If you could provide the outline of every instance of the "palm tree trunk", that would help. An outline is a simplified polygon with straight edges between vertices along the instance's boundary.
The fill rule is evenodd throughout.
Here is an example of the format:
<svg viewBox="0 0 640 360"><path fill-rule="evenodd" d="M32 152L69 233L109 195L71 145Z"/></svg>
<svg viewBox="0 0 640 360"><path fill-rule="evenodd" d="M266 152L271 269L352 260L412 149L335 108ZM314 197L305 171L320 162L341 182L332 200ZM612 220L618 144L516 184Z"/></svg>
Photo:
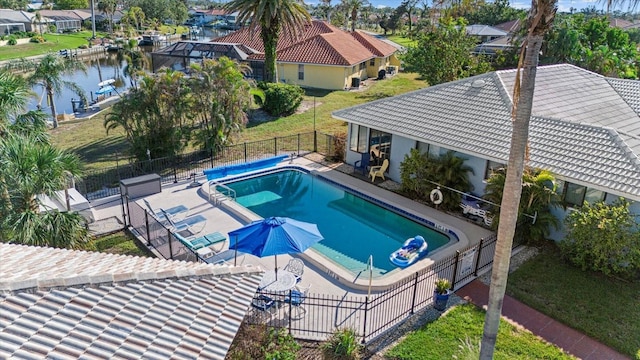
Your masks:
<svg viewBox="0 0 640 360"><path fill-rule="evenodd" d="M494 257L488 303L481 346L480 359L492 359L494 351L508 275L512 247L518 215L518 211L522 190L522 178L526 151L538 60L538 56L542 43L543 35L529 35L523 66L520 93L516 104L516 113L513 127L509 159L501 207L497 241Z"/></svg>
<svg viewBox="0 0 640 360"><path fill-rule="evenodd" d="M58 123L56 113L56 109L54 100L53 91L52 89L47 89L47 94L48 100L50 104L51 112L53 119L52 118L53 124L53 128L57 128L58 127Z"/></svg>
<svg viewBox="0 0 640 360"><path fill-rule="evenodd" d="M279 27L273 23L271 27L267 27L263 26L261 30L261 37L262 35L265 51L265 61L264 66L265 76L264 80L267 82L276 83L278 82L277 69L276 61L277 51L276 53L279 31Z"/></svg>

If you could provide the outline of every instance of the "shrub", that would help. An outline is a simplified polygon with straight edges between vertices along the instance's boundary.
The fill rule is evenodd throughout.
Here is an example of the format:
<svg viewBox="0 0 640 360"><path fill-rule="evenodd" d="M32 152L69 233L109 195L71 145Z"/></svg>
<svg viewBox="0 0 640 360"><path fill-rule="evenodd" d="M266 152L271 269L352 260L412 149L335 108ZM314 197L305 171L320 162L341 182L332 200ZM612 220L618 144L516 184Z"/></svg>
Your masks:
<svg viewBox="0 0 640 360"><path fill-rule="evenodd" d="M332 334L331 338L321 345L321 346L325 359L348 360L355 360L361 358L363 348L359 343L354 329L340 329Z"/></svg>
<svg viewBox="0 0 640 360"><path fill-rule="evenodd" d="M10 45L15 45L17 44L17 40L15 36L14 35L10 35L8 38L8 40L7 44Z"/></svg>
<svg viewBox="0 0 640 360"><path fill-rule="evenodd" d="M609 276L618 276L631 279L640 275L640 229L629 209L629 203L621 198L612 204L601 202L592 205L585 202L582 207L569 213L565 220L568 232L565 238L559 243L562 254L572 263L584 270L598 271Z"/></svg>
<svg viewBox="0 0 640 360"><path fill-rule="evenodd" d="M234 340L227 355L226 359L237 360L270 359L283 360L295 359L300 346L295 341L291 335L287 334L285 329L272 329L263 324L251 325L243 323Z"/></svg>
<svg viewBox="0 0 640 360"><path fill-rule="evenodd" d="M259 83L260 88L264 90L265 98L263 109L273 116L285 116L294 113L300 105L303 99L304 92L301 87L297 85L293 85L277 83Z"/></svg>
<svg viewBox="0 0 640 360"><path fill-rule="evenodd" d="M331 148L327 154L327 160L334 161L344 161L345 148L347 143L347 133L338 133L333 136L333 142L330 144Z"/></svg>
<svg viewBox="0 0 640 360"><path fill-rule="evenodd" d="M457 157L453 151L449 151L441 156L436 157L427 153L421 153L417 150L412 150L408 156L406 155L401 165L401 171L402 189L408 196L412 196L417 199L425 200L429 198L429 193L439 185L455 189L462 192L467 192L472 190L472 185L469 179L469 173L474 173L473 169L465 164L463 158ZM461 199L461 195L456 192L450 191L444 198L440 208L447 210L451 210L458 209Z"/></svg>
<svg viewBox="0 0 640 360"><path fill-rule="evenodd" d="M88 45L84 44L80 45L77 47L80 49L87 49L88 47Z"/></svg>
<svg viewBox="0 0 640 360"><path fill-rule="evenodd" d="M411 149L409 154L406 154L403 161L400 165L401 183L401 191L411 198L426 200L426 194L429 194L430 184L423 180L428 179L432 167L431 165L433 161L428 153L422 153L417 149Z"/></svg>
<svg viewBox="0 0 640 360"><path fill-rule="evenodd" d="M46 41L43 36L39 35L34 35L36 36L32 36L29 41L31 43L44 43Z"/></svg>

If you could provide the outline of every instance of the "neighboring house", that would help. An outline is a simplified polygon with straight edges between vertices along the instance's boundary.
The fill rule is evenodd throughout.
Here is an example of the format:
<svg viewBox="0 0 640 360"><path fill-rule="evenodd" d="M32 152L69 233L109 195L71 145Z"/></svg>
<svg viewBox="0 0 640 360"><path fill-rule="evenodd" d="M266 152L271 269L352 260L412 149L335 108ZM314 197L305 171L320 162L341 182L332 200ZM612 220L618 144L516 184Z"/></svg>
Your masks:
<svg viewBox="0 0 640 360"><path fill-rule="evenodd" d="M7 35L19 31L27 32L28 31L38 32L38 28L37 21L34 13L4 9L0 9L0 35Z"/></svg>
<svg viewBox="0 0 640 360"><path fill-rule="evenodd" d="M566 207L557 209L554 213L562 220L570 208L582 205L583 201L592 202L603 200L609 203L622 196L632 202L632 212L640 215L640 81L610 78L567 64L538 66L529 137L529 166L551 170L558 179L557 188ZM412 148L438 155L453 149L475 172L470 176L475 193L482 194L491 170L505 165L508 160L512 121L511 113L515 69L493 72L426 88L405 94L335 111L332 116L349 123L346 161L351 164L361 159L361 153L377 150L382 143L385 150L380 156L390 159L388 178L400 182L400 164ZM552 233L552 239L559 239L564 235L562 231Z"/></svg>
<svg viewBox="0 0 640 360"><path fill-rule="evenodd" d="M633 23L633 22L622 19L614 18L610 18L609 21L610 27L614 27L618 28L623 29L629 28Z"/></svg>
<svg viewBox="0 0 640 360"><path fill-rule="evenodd" d="M257 268L234 267L110 254L0 243L2 262L0 269L0 358L61 359L93 358L100 359L124 358L131 359L224 359L247 311L262 277Z"/></svg>
<svg viewBox="0 0 640 360"><path fill-rule="evenodd" d="M478 43L483 43L492 41L499 38L506 37L509 32L502 30L486 25L477 25L470 25L466 26L467 35L476 38Z"/></svg>
<svg viewBox="0 0 640 360"><path fill-rule="evenodd" d="M496 55L498 51L509 51L514 47L512 43L512 39L508 36L504 36L494 40L479 44L474 47L473 53L476 54L492 55Z"/></svg>
<svg viewBox="0 0 640 360"><path fill-rule="evenodd" d="M511 35L516 33L519 29L521 21L518 19L514 20L512 20L507 22L495 25L493 27L499 30L505 31L507 33Z"/></svg>
<svg viewBox="0 0 640 360"><path fill-rule="evenodd" d="M282 30L277 47L277 73L280 81L305 87L335 90L358 86L361 80L371 77L377 77L380 70L396 70L400 63L396 55L396 48L364 32L346 32L323 21L315 20L308 23L296 39L291 37L287 31ZM250 28L246 27L233 33L213 40L217 43L240 44L259 52L248 56L248 63L252 69L254 78L261 81L264 77L264 48L259 30L252 34Z"/></svg>
<svg viewBox="0 0 640 360"><path fill-rule="evenodd" d="M91 18L91 14L80 10L40 10L40 15L49 19L53 21L53 25L55 25L58 32L73 31L77 31L81 30L83 22Z"/></svg>
<svg viewBox="0 0 640 360"><path fill-rule="evenodd" d="M196 10L191 13L190 16L193 21L195 25L200 25L200 26L214 22L220 20L225 20L226 11L221 9L208 9L206 10Z"/></svg>

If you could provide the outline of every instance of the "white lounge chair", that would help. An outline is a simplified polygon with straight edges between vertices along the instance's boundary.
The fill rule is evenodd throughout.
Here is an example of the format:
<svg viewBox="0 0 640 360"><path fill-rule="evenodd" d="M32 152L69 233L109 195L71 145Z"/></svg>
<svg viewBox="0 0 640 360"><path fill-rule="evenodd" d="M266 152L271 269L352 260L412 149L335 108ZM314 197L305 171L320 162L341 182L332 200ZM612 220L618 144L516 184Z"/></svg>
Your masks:
<svg viewBox="0 0 640 360"><path fill-rule="evenodd" d="M171 231L175 233L179 233L187 231L193 235L200 233L206 225L206 219L201 215L197 215L189 216L179 221L173 221L171 216L162 208L160 210L164 215L168 225Z"/></svg>
<svg viewBox="0 0 640 360"><path fill-rule="evenodd" d="M190 209L183 205L180 205L169 208L163 210L170 216L173 221L178 221L182 220L188 216ZM144 203L151 215L157 219L158 221L163 223L166 222L165 218L165 213L161 210L154 210L150 203L146 199L142 199Z"/></svg>

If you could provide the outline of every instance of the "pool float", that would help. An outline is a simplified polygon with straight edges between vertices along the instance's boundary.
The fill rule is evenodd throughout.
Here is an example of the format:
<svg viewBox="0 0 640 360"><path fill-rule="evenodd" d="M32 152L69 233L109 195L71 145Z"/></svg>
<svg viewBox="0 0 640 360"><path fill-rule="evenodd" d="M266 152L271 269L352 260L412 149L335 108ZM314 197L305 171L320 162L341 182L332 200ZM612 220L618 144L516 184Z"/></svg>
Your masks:
<svg viewBox="0 0 640 360"><path fill-rule="evenodd" d="M406 240L401 248L393 252L390 256L390 261L397 266L402 267L406 267L414 263L423 256L427 254L428 244L422 236L418 235L414 237Z"/></svg>

